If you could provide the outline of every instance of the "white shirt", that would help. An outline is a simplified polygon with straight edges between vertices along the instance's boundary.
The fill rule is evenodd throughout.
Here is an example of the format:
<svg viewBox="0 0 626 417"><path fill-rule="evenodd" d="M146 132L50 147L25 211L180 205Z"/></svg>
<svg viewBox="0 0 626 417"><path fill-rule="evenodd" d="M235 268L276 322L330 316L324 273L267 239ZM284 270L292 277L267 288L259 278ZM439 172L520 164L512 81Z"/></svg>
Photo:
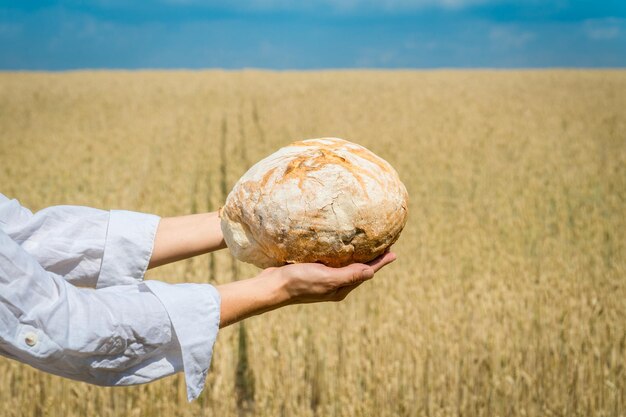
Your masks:
<svg viewBox="0 0 626 417"><path fill-rule="evenodd" d="M185 372L188 401L197 398L203 388L219 326L220 299L217 290L209 284L168 284L157 281L142 281L150 259L159 216L119 210L105 211L81 206L55 206L33 213L0 193L0 354L54 374L99 385L129 385L149 382L181 371Z"/></svg>

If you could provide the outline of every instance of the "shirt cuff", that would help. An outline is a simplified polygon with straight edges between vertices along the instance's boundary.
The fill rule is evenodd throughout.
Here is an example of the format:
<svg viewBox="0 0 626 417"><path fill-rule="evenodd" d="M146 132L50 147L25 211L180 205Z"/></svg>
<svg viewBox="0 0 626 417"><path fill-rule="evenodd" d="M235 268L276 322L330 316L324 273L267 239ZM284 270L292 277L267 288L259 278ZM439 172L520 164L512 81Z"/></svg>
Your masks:
<svg viewBox="0 0 626 417"><path fill-rule="evenodd" d="M180 345L187 389L187 397L190 402L197 398L204 388L206 377L211 361L214 344L219 330L220 316L220 295L216 288L208 284L194 284L190 283L178 284L169 284L158 281L149 280L144 282L165 307Z"/></svg>
<svg viewBox="0 0 626 417"><path fill-rule="evenodd" d="M96 288L102 288L116 285L135 284L142 281L151 257L156 233L160 218L155 215L122 210L111 210L109 220L102 262Z"/></svg>

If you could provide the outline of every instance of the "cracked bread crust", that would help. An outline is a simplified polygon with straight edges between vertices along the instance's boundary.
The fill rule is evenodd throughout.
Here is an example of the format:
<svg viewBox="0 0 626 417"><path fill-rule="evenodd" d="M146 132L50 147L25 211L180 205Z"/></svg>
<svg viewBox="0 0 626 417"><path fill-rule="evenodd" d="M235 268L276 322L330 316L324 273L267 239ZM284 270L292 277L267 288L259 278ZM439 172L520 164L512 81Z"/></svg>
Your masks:
<svg viewBox="0 0 626 417"><path fill-rule="evenodd" d="M294 142L255 164L237 182L220 210L221 226L227 246L236 258L263 268L291 263L318 262L337 268L356 262L367 262L380 255L397 240L407 220L408 208L408 194L394 169L384 160L362 146L337 138L321 138Z"/></svg>

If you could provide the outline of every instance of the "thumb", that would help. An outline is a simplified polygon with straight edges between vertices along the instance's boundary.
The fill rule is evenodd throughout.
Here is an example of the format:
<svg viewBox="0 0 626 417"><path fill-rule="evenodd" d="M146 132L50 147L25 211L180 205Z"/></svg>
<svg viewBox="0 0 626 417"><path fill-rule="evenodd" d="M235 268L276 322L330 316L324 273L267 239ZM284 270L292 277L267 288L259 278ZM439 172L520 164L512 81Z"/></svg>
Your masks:
<svg viewBox="0 0 626 417"><path fill-rule="evenodd" d="M364 264L352 264L342 268L335 269L337 277L340 281L339 286L353 285L364 281L370 279L374 276L375 271L371 266Z"/></svg>

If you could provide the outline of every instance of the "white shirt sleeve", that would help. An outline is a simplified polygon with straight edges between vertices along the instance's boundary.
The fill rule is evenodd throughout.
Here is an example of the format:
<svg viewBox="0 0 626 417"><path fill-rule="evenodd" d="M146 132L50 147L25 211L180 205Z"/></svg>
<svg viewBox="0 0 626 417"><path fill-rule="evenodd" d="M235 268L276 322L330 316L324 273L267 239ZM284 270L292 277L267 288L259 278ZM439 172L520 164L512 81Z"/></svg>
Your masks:
<svg viewBox="0 0 626 417"><path fill-rule="evenodd" d="M46 270L59 275L73 284L85 287L100 288L123 284L135 284L142 281L150 259L155 234L160 218L154 215L121 210L107 211L83 206L55 206L46 208L34 214L15 199L11 200L0 193L0 229L20 245Z"/></svg>
<svg viewBox="0 0 626 417"><path fill-rule="evenodd" d="M100 385L126 385L148 382L181 371L185 372L188 400L194 400L202 391L219 327L220 298L216 288L207 284L168 284L156 281L141 282L151 254L158 217L125 211L103 212L94 209L60 206L44 210L34 215L12 200L5 199L0 193L0 353L51 373ZM80 272L90 275L89 282L102 289L78 288L70 283L86 283ZM79 245L71 246L71 232L76 232ZM94 231L99 239L84 232L81 227ZM101 219L110 219L102 234ZM65 270L70 273L70 279L54 271ZM13 231L17 241L6 233L6 229ZM70 214L75 217L72 222L62 217ZM86 250L92 243L95 248L92 253ZM41 258L47 264L46 270L39 262ZM99 273L95 265L101 257ZM40 228L48 229L46 233L39 233ZM63 263L63 256L68 256L67 264ZM13 226L16 221L23 226ZM51 242L52 248L44 247Z"/></svg>

